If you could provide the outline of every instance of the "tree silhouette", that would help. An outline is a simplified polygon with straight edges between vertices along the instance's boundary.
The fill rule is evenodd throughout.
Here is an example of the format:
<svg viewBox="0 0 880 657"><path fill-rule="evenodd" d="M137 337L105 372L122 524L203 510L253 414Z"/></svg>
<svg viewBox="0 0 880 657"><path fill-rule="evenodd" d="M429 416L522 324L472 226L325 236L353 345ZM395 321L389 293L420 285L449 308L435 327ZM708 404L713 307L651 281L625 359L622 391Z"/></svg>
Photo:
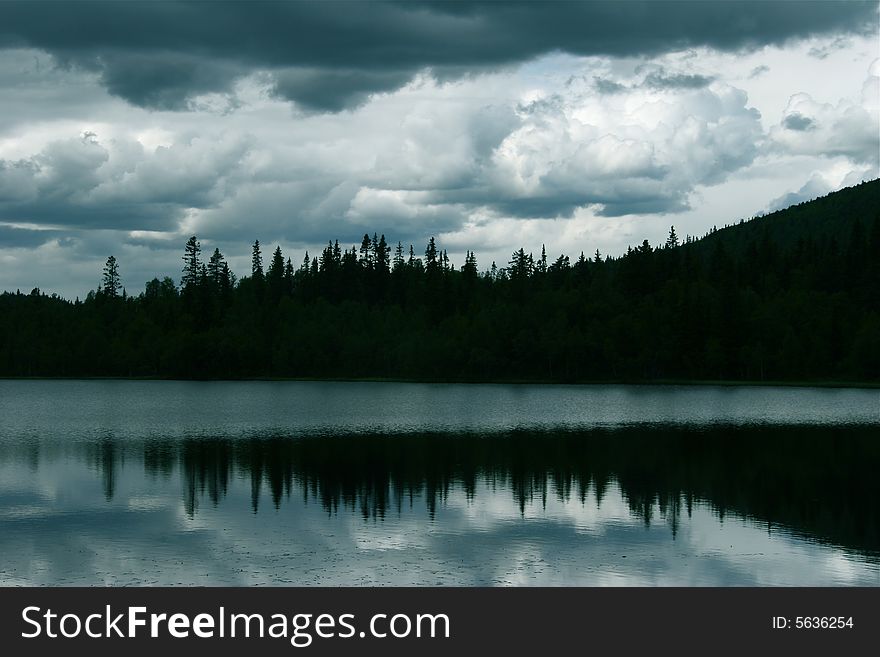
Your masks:
<svg viewBox="0 0 880 657"><path fill-rule="evenodd" d="M183 274L181 281L181 288L188 293L195 289L199 282L201 277L202 265L200 261L200 257L201 247L196 236L190 237L185 246Z"/></svg>
<svg viewBox="0 0 880 657"><path fill-rule="evenodd" d="M262 282L264 276L262 255L259 240L255 240L252 249L252 264L251 271L253 279Z"/></svg>
<svg viewBox="0 0 880 657"><path fill-rule="evenodd" d="M426 271L430 274L436 273L439 268L438 257L438 252L435 241L435 237L431 236L425 250L425 265Z"/></svg>
<svg viewBox="0 0 880 657"><path fill-rule="evenodd" d="M108 257L99 289L73 302L39 291L0 294L0 376L136 376L222 378L270 376L313 377L382 377L436 380L597 381L601 380L880 381L880 180L778 212L680 241L672 228L666 244L657 250L646 241L621 256L558 256L549 266L543 246L538 261L522 247L512 253L508 267L478 271L476 254L468 248L458 269L433 237L427 243L424 262L399 241L392 262L384 234L344 249L330 240L318 259L305 256L296 272L277 247L268 268L269 286L265 286L259 242L254 243L251 275L237 282L219 248L202 264L197 236L186 241L180 295L169 277L157 276L147 283L143 292L111 307L99 301L121 293L117 260Z"/></svg>
<svg viewBox="0 0 880 657"><path fill-rule="evenodd" d="M274 252L268 268L266 276L271 299L277 302L280 298L284 290L284 281L285 263L280 246L277 246Z"/></svg>
<svg viewBox="0 0 880 657"><path fill-rule="evenodd" d="M228 269L222 254L218 248L216 248L211 256L207 265L207 277L217 291L221 289L226 285L224 279Z"/></svg>
<svg viewBox="0 0 880 657"><path fill-rule="evenodd" d="M103 276L101 289L108 298L117 298L121 287L118 265L116 258L110 255L107 260L103 272Z"/></svg>

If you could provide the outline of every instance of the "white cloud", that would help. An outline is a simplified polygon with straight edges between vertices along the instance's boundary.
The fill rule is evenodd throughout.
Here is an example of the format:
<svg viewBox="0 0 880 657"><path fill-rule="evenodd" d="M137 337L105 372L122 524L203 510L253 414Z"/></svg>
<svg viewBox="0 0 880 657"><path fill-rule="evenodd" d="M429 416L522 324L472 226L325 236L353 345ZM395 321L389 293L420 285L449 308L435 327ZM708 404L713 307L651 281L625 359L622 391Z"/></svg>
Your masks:
<svg viewBox="0 0 880 657"><path fill-rule="evenodd" d="M500 195L524 202L521 207L532 208L531 200L541 200L536 209L554 215L554 209L568 215L576 207L599 203L607 214L675 211L687 206L687 197L697 184L718 184L731 172L748 165L755 156L761 135L759 112L749 107L746 94L726 84L714 83L708 88L647 90L636 88L605 95L591 87L533 102L523 109L523 125L508 136L495 152L492 179Z"/></svg>
<svg viewBox="0 0 880 657"><path fill-rule="evenodd" d="M218 244L234 261L254 238L313 251L335 237L348 244L369 231L422 246L429 235L440 235L459 264L465 250L476 249L482 267L520 247L576 256L581 250L617 254L646 237L656 244L672 223L693 234L756 213L789 194L802 195L877 176L878 80L875 41L855 36L819 60L807 52L831 43L826 39L732 55L701 48L645 59L551 55L512 67L439 82L425 71L399 90L366 96L362 106L335 114L308 114L272 94L273 79L261 70L241 78L228 94L195 96L188 112L146 111L106 95L94 73L59 69L36 51L4 51L0 59L0 110L12 118L0 131L0 223L53 229L0 245L0 288L38 276L27 247L53 240L54 256L89 261L82 271L98 272L108 251L127 243L123 272L177 275L182 240L195 231L205 244ZM98 275L82 276L72 273L41 285L81 296Z"/></svg>
<svg viewBox="0 0 880 657"><path fill-rule="evenodd" d="M785 153L802 155L845 156L860 164L876 164L880 150L880 117L877 112L844 98L835 105L817 102L809 94L799 93L792 96L783 113L783 117L779 124L770 129L770 137L774 145Z"/></svg>

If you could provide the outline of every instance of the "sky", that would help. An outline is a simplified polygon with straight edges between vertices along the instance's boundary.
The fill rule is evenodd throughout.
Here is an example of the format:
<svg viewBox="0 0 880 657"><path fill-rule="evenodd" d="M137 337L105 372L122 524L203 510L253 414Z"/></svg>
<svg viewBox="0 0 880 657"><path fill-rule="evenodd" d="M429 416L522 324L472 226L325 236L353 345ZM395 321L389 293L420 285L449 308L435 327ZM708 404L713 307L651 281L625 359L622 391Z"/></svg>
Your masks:
<svg viewBox="0 0 880 657"><path fill-rule="evenodd" d="M237 3L239 2L0 2L0 290L40 288L72 299L98 287L107 256L116 256L127 292L136 295L153 276L180 278L184 243L195 233L206 255L219 247L239 276L249 274L251 243L259 238L266 259L278 244L297 266L333 238L346 248L375 232L420 254L431 235L459 267L467 250L476 251L479 269L505 265L518 247L535 253L619 255L644 239L662 244L673 224L679 236L695 235L877 177L880 166L880 33L877 2L512 2L470 1Z"/></svg>

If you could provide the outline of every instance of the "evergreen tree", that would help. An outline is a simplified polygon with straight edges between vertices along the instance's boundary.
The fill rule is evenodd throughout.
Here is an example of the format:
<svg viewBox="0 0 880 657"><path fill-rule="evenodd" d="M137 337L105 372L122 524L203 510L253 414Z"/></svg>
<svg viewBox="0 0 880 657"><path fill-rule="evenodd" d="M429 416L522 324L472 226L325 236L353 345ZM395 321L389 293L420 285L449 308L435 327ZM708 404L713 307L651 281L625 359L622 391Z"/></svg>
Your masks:
<svg viewBox="0 0 880 657"><path fill-rule="evenodd" d="M266 276L272 296L276 300L280 297L284 287L284 279L285 263L280 246L277 246L274 252L267 271Z"/></svg>
<svg viewBox="0 0 880 657"><path fill-rule="evenodd" d="M185 292L192 292L198 285L200 281L202 270L202 264L200 261L201 246L194 234L187 242L185 246L183 274L181 281L181 289Z"/></svg>
<svg viewBox="0 0 880 657"><path fill-rule="evenodd" d="M117 261L115 257L111 255L107 260L103 272L103 279L101 289L104 295L110 298L117 298L121 285Z"/></svg>
<svg viewBox="0 0 880 657"><path fill-rule="evenodd" d="M360 249L360 255L359 262L362 268L368 271L373 269L373 253L374 255L373 243L369 235L365 233L363 237Z"/></svg>
<svg viewBox="0 0 880 657"><path fill-rule="evenodd" d="M294 285L294 271L291 260L288 256L285 266L284 275L284 290L287 295L291 295L293 293Z"/></svg>
<svg viewBox="0 0 880 657"><path fill-rule="evenodd" d="M425 263L426 271L430 274L436 273L439 268L438 257L438 251L436 247L435 238L432 236L427 244L425 252Z"/></svg>
<svg viewBox="0 0 880 657"><path fill-rule="evenodd" d="M235 284L236 276L230 271L228 263L225 260L222 265L220 280L221 293L225 296L231 291Z"/></svg>
<svg viewBox="0 0 880 657"><path fill-rule="evenodd" d="M390 268L389 258L390 252L390 248L388 245L384 234L383 233L377 242L374 234L374 260L375 268L380 274L384 274L388 272Z"/></svg>
<svg viewBox="0 0 880 657"><path fill-rule="evenodd" d="M476 257L474 253L468 250L466 253L465 263L461 268L464 279L471 282L476 281L478 277L478 271Z"/></svg>
<svg viewBox="0 0 880 657"><path fill-rule="evenodd" d="M253 245L252 252L252 278L257 281L262 282L264 277L262 255L259 240L256 240Z"/></svg>
<svg viewBox="0 0 880 657"><path fill-rule="evenodd" d="M548 271L551 273L561 273L565 272L570 269L570 261L569 256L565 255L560 255L555 262L549 266Z"/></svg>
<svg viewBox="0 0 880 657"><path fill-rule="evenodd" d="M207 267L207 276L209 281L214 289L220 291L229 285L225 279L228 273L228 267L222 254L219 250L219 248L215 248L214 252L209 259Z"/></svg>
<svg viewBox="0 0 880 657"><path fill-rule="evenodd" d="M393 261L393 271L398 272L402 271L405 263L403 253L403 249L402 244L399 240L397 247L395 249L395 253Z"/></svg>
<svg viewBox="0 0 880 657"><path fill-rule="evenodd" d="M337 270L338 268L338 261L336 257L336 252L338 252L338 241L335 249L332 242L331 240L321 253L319 267L320 272L328 274Z"/></svg>
<svg viewBox="0 0 880 657"><path fill-rule="evenodd" d="M269 261L269 270L265 273L270 280L281 280L284 276L284 254L281 253L281 247L277 245L272 253L272 260Z"/></svg>
<svg viewBox="0 0 880 657"><path fill-rule="evenodd" d="M531 254L526 255L523 248L521 248L513 253L509 262L509 273L511 280L524 280L530 277L533 267L533 262Z"/></svg>

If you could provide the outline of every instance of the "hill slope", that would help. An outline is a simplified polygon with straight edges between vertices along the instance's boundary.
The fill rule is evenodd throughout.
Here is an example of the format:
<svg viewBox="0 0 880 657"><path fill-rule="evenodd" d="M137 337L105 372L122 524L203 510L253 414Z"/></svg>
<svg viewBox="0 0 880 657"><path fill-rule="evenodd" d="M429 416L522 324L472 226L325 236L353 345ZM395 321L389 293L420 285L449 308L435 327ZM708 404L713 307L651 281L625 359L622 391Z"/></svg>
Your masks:
<svg viewBox="0 0 880 657"><path fill-rule="evenodd" d="M360 249L343 250L331 243L320 256L294 271L278 250L267 269L234 283L220 260L203 269L196 251L187 283L179 291L170 278L152 280L138 297L115 298L112 287L92 294L81 304L37 293L0 295L0 376L149 376L190 378L283 377L383 377L428 380L594 381L599 380L880 381L880 181L874 181L725 229L684 245L653 248L646 242L619 259L569 261L566 256L550 261L517 250L506 269L479 274L473 257L459 270L453 269L431 239L424 258L393 257L384 240L366 237Z"/></svg>

